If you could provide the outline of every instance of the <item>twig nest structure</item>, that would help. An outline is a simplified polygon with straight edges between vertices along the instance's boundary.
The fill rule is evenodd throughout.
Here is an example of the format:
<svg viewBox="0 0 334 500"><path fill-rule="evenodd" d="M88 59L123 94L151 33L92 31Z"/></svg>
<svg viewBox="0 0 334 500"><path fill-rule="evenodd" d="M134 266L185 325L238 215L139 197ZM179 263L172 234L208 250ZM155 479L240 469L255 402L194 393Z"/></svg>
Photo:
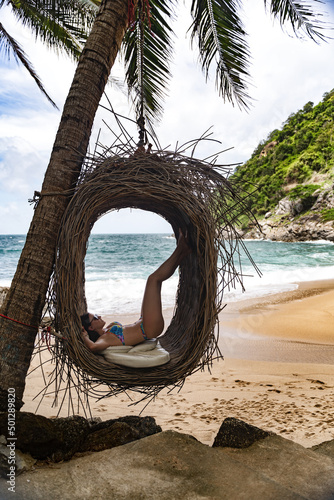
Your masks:
<svg viewBox="0 0 334 500"><path fill-rule="evenodd" d="M103 157L91 163L67 208L59 237L54 280L56 314L55 319L56 327L67 340L56 340L58 357L64 363L70 364L91 394L101 396L104 390L108 395L131 388L147 394L154 394L166 386L180 385L188 375L210 363L214 356L220 355L217 345L217 333L218 315L222 307L222 296L224 287L240 280L240 276L234 265L233 256L238 250L238 234L235 227L239 215L247 211L241 197L227 179L227 169L175 153L162 152ZM105 213L128 207L137 208L159 214L171 224L177 238L179 227L188 232L193 252L182 262L174 316L166 332L159 339L163 347L170 353L171 359L167 364L149 369L135 369L113 364L90 352L82 342L80 315L86 312L84 262L88 239L94 223Z"/></svg>

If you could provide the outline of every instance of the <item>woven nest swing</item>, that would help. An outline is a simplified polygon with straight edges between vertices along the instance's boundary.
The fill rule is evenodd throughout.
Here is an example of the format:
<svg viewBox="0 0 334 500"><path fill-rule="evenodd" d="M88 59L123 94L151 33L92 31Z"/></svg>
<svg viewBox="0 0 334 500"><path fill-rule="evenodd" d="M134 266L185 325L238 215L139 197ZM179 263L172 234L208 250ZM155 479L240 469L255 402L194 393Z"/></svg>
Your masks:
<svg viewBox="0 0 334 500"><path fill-rule="evenodd" d="M236 227L239 215L247 213L245 200L226 177L227 169L174 152L158 151L151 153L140 153L128 150L124 153L108 154L92 160L66 211L59 235L56 262L51 295L54 312L54 326L63 338L55 337L53 352L57 362L54 377L60 379L76 377L75 391L97 398L113 395L131 389L144 394L144 398L153 397L164 387L181 387L186 377L197 370L211 365L213 358L221 356L218 346L218 315L222 309L223 290L227 287L234 286L235 281L242 282L241 271L236 269L234 261L239 259L240 243ZM168 328L159 339L162 346L170 355L170 361L166 364L151 368L131 368L106 361L103 357L90 352L82 342L80 317L86 310L84 264L89 235L95 222L104 214L127 207L142 209L160 215L170 223L177 237L179 227L188 232L193 251L181 264L174 316Z"/></svg>
<svg viewBox="0 0 334 500"><path fill-rule="evenodd" d="M206 137L188 143L183 151L167 152L159 147L153 152L145 152L143 145L147 143L144 114L144 52L147 22L145 4L137 12L138 57L138 102L139 150L122 125L113 146L87 160L79 183L64 215L58 241L55 268L49 291L48 308L56 335L51 349L56 365L44 392L55 382L56 399L61 386L65 382L65 392L71 397L71 389L75 390L83 407L82 397L85 397L89 408L89 396L99 398L113 395L131 389L151 399L164 388L181 387L186 377L197 370L211 365L213 358L221 356L218 346L218 316L222 308L223 291L237 282L242 283L242 272L233 262L239 263L241 242L236 228L240 215L249 215L247 193L240 192L227 178L230 169L216 164L217 157L213 157L212 162L196 160L193 156L197 144ZM115 364L89 351L82 341L80 316L86 311L84 262L89 237L94 224L103 214L124 208L136 208L156 213L168 221L177 237L179 228L187 232L194 251L181 263L175 309L171 323L159 340L164 349L169 353L170 359L166 364L148 368L132 368ZM189 147L194 148L190 157L182 153ZM126 142L117 143L122 135Z"/></svg>

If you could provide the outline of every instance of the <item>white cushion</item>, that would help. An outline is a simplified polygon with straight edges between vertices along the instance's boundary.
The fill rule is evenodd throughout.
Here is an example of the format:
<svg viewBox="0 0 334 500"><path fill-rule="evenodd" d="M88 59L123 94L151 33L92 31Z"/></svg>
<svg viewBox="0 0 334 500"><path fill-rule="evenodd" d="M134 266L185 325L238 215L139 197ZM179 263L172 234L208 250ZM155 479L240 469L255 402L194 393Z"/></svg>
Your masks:
<svg viewBox="0 0 334 500"><path fill-rule="evenodd" d="M144 368L158 366L167 363L170 359L170 355L161 345L157 339L150 339L134 346L110 346L100 353L105 357L105 359L116 364L136 368Z"/></svg>

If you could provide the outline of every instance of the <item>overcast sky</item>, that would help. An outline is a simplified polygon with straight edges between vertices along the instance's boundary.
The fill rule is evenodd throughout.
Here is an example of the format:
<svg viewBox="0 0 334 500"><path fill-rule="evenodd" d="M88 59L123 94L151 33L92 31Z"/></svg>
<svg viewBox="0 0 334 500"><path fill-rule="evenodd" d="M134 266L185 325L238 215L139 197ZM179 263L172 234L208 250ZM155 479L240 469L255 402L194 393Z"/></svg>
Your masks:
<svg viewBox="0 0 334 500"><path fill-rule="evenodd" d="M221 156L220 163L234 163L246 161L259 143L275 128L280 128L289 115L299 110L309 101L319 103L324 93L334 88L334 40L319 44L306 40L300 40L283 31L265 12L263 0L246 0L244 8L243 17L252 56L250 68L251 82L249 90L253 103L249 113L222 101L215 90L214 76L207 84L197 61L197 52L190 50L190 41L186 34L190 21L182 8L176 30L178 34L175 58L172 69L174 75L162 120L156 131L162 146L181 144L198 137L212 126L213 137L222 144L205 143L198 151L197 157L206 157L222 149L233 148ZM24 68L17 66L15 62L0 60L0 234L26 234L34 211L28 202L35 190L40 190L60 118L60 111L54 110L38 89ZM8 9L2 8L0 12L0 20L6 28L22 45L43 82L49 94L61 110L71 83L75 67L73 63L64 57L60 58L31 38L29 31L23 29L12 17ZM125 210L102 218L95 226L94 232L171 232L170 225L154 214ZM124 95L109 88L107 92L116 112L133 118L130 105ZM92 138L93 143L107 113L101 110L96 117ZM334 26L334 1L326 1L327 22ZM105 144L111 143L112 139L104 127L102 137ZM120 75L119 67L111 71ZM328 31L328 36L334 36L334 32Z"/></svg>

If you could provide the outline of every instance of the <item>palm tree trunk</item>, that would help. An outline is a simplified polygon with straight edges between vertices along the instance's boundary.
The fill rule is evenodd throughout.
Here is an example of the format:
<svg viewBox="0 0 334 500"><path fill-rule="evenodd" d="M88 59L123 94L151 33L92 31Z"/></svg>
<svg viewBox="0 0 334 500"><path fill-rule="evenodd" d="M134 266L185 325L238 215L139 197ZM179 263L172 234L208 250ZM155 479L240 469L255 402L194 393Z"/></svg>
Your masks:
<svg viewBox="0 0 334 500"><path fill-rule="evenodd" d="M42 194L64 192L64 195L42 196L35 211L13 281L1 311L6 318L0 315L0 411L7 411L8 388L15 390L17 409L21 408L26 376L34 346L34 341L44 305L50 277L53 269L56 240L64 211L70 199L66 192L75 186L88 145L95 114L128 24L128 0L103 0L93 28L81 55L65 105L42 187Z"/></svg>

